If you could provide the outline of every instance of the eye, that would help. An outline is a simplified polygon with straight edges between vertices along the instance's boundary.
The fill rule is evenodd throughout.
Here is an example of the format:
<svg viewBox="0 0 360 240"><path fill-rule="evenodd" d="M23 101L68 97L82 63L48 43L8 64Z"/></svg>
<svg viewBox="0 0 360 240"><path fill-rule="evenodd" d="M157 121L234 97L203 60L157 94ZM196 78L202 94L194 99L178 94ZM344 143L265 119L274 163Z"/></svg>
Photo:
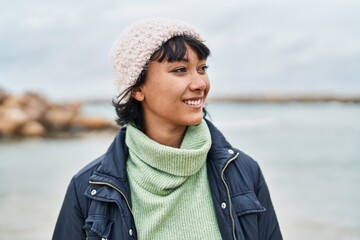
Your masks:
<svg viewBox="0 0 360 240"><path fill-rule="evenodd" d="M186 72L186 68L184 67L180 67L173 69L172 72L179 73L181 73Z"/></svg>
<svg viewBox="0 0 360 240"><path fill-rule="evenodd" d="M205 66L201 66L199 69L200 72L206 72L209 67L208 65L204 65Z"/></svg>

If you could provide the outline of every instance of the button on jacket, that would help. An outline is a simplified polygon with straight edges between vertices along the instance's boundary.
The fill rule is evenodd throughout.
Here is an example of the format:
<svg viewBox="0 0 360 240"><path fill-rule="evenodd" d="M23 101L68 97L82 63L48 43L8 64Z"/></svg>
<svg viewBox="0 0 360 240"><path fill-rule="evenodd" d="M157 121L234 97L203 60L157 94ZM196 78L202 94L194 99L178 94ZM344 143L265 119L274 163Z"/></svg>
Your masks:
<svg viewBox="0 0 360 240"><path fill-rule="evenodd" d="M88 165L73 177L69 185L54 231L52 240L79 240L83 239L94 240L110 240L137 239L136 228L131 210L131 196L126 171L126 161L128 157L128 150L125 143L125 134L126 128L121 129L106 153ZM209 151L206 162L210 187L218 224L223 239L254 240L281 240L282 238L279 226L266 184L258 164L247 155L229 144L222 134L211 122L207 121L212 139L212 145Z"/></svg>

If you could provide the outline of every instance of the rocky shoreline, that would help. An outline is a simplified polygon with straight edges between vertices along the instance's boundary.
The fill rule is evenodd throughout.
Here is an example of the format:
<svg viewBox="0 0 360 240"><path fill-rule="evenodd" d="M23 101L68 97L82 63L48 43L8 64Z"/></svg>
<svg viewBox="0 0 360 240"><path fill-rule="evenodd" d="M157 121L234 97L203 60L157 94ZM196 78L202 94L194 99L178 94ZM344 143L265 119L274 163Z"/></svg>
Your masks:
<svg viewBox="0 0 360 240"><path fill-rule="evenodd" d="M68 103L56 103L48 100L36 93L26 93L19 95L12 95L0 90L0 140L4 139L38 137L45 137L74 136L80 133L92 131L113 130L117 130L118 128L114 121L97 116L86 116L81 113L81 108L82 104L80 102Z"/></svg>
<svg viewBox="0 0 360 240"><path fill-rule="evenodd" d="M39 94L30 92L19 95L12 95L0 89L0 140L18 138L41 137L70 137L77 136L81 133L106 130L115 131L119 129L115 122L99 116L87 116L81 113L82 102L62 103L56 103L49 100ZM360 95L354 96L328 95L311 94L293 95L271 94L263 94L259 95L246 95L219 97L209 97L207 102L226 102L249 103L286 103L291 102L310 103L323 102L360 103ZM97 103L105 101L99 100L86 101L86 103Z"/></svg>

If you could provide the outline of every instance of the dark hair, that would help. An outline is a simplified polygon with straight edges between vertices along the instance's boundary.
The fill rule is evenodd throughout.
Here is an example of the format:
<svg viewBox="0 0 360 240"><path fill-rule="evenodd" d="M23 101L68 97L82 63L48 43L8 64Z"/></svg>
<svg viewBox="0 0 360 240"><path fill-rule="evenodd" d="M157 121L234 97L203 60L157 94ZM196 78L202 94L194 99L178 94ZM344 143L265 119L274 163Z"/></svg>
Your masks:
<svg viewBox="0 0 360 240"><path fill-rule="evenodd" d="M112 101L113 105L115 108L117 116L116 123L121 126L130 122L134 122L135 125L138 129L143 130L144 123L142 107L140 102L130 96L131 92L135 90L144 84L146 78L147 72L147 67L151 61L156 61L161 62L165 61L171 62L178 61L182 61L186 55L187 51L186 46L187 45L196 53L199 60L204 60L210 55L210 51L206 45L200 41L189 36L177 36L172 38L167 41L157 50L153 54L150 59L145 65L142 71L136 81L135 84L126 89L118 95L118 97ZM127 97L129 97L127 101L123 102ZM204 108L204 113L206 116L206 111Z"/></svg>

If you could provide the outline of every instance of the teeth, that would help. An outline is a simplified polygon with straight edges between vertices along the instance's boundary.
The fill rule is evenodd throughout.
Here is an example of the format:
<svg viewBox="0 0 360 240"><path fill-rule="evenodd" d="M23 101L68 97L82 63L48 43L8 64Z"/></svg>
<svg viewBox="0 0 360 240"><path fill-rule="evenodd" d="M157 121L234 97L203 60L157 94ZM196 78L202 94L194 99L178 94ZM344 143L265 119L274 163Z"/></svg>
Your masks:
<svg viewBox="0 0 360 240"><path fill-rule="evenodd" d="M186 104L195 106L196 105L200 105L202 103L202 99L197 99L199 100L185 100L184 103L186 103Z"/></svg>

